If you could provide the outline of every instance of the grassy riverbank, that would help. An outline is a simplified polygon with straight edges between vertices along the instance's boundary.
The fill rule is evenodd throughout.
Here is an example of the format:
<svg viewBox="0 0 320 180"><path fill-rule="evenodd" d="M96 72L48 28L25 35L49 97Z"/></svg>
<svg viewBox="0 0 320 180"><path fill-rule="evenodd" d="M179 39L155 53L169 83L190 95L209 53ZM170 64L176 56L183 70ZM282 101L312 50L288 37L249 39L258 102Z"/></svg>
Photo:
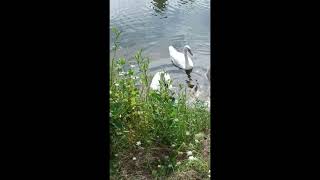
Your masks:
<svg viewBox="0 0 320 180"><path fill-rule="evenodd" d="M112 28L114 41L113 56L111 64L110 77L110 135L111 139L110 156L110 179L118 179L209 179L210 175L210 115L205 104L201 101L197 101L191 106L187 105L187 98L185 87L180 86L180 90L176 97L177 103L170 98L170 93L166 86L163 85L159 93L153 91L148 88L152 78L149 73L149 59L142 56L141 50L134 56L137 63L138 68L128 66L126 59L122 57L116 59L116 53L119 48L120 31ZM130 68L125 70L125 66Z"/></svg>

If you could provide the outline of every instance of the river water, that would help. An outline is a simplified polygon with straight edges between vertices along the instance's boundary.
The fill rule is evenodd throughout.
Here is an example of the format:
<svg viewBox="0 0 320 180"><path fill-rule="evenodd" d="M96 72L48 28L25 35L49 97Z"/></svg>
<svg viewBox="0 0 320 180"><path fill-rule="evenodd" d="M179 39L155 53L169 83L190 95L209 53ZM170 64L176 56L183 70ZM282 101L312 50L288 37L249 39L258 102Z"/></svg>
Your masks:
<svg viewBox="0 0 320 180"><path fill-rule="evenodd" d="M205 74L210 66L210 0L110 0L110 28L115 27L121 31L120 48L119 53L129 59L130 64L135 64L133 56L137 50L142 49L144 56L148 56L151 60L150 67L150 72L153 76L157 72L163 69L167 71L173 80L173 86L178 88L178 84L184 84L189 85L189 89L192 94L203 100L209 100L210 84ZM190 74L183 70L178 68L171 63L168 47L171 45L174 46L178 51L182 50L184 45L189 45L193 53L192 59L195 66ZM110 38L110 47L112 47L112 38Z"/></svg>

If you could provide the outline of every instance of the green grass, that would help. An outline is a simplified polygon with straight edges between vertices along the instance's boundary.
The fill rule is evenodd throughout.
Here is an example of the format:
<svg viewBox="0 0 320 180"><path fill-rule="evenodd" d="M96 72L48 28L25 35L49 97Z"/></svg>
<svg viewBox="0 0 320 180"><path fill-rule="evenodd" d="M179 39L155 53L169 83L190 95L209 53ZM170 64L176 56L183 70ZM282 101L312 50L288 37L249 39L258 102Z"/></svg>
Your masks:
<svg viewBox="0 0 320 180"><path fill-rule="evenodd" d="M114 40L113 57L111 62L110 79L110 135L111 139L110 156L110 179L204 179L208 178L210 167L209 163L210 155L210 134L210 114L203 102L197 101L191 106L187 104L186 86L180 85L179 93L176 96L177 104L171 98L169 89L161 83L161 90L157 92L150 90L149 86L151 79L149 72L149 59L142 56L142 51L138 51L134 57L138 65L138 71L130 67L126 72L124 67L129 65L125 58L121 57L116 58L116 53L119 48L119 43L120 33L117 29L113 28ZM189 158L188 151L192 151L192 156L197 159L191 160Z"/></svg>

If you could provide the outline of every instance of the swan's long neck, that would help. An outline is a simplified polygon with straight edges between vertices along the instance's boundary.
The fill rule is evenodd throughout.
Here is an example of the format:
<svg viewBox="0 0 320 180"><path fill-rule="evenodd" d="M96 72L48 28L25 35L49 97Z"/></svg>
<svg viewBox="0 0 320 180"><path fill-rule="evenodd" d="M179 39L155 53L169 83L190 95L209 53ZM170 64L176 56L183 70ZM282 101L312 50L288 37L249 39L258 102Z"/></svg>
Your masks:
<svg viewBox="0 0 320 180"><path fill-rule="evenodd" d="M189 63L187 54L187 50L188 52L187 48L184 48L185 64L185 67L189 67Z"/></svg>

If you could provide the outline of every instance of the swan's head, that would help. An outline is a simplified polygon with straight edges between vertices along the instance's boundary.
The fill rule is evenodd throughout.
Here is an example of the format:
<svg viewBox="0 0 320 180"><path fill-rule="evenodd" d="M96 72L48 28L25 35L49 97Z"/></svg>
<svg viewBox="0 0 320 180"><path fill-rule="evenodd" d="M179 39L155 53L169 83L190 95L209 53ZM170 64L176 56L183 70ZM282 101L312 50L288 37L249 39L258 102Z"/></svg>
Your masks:
<svg viewBox="0 0 320 180"><path fill-rule="evenodd" d="M188 51L193 57L193 52L192 54L191 49L189 45L185 45L184 47L184 51Z"/></svg>

